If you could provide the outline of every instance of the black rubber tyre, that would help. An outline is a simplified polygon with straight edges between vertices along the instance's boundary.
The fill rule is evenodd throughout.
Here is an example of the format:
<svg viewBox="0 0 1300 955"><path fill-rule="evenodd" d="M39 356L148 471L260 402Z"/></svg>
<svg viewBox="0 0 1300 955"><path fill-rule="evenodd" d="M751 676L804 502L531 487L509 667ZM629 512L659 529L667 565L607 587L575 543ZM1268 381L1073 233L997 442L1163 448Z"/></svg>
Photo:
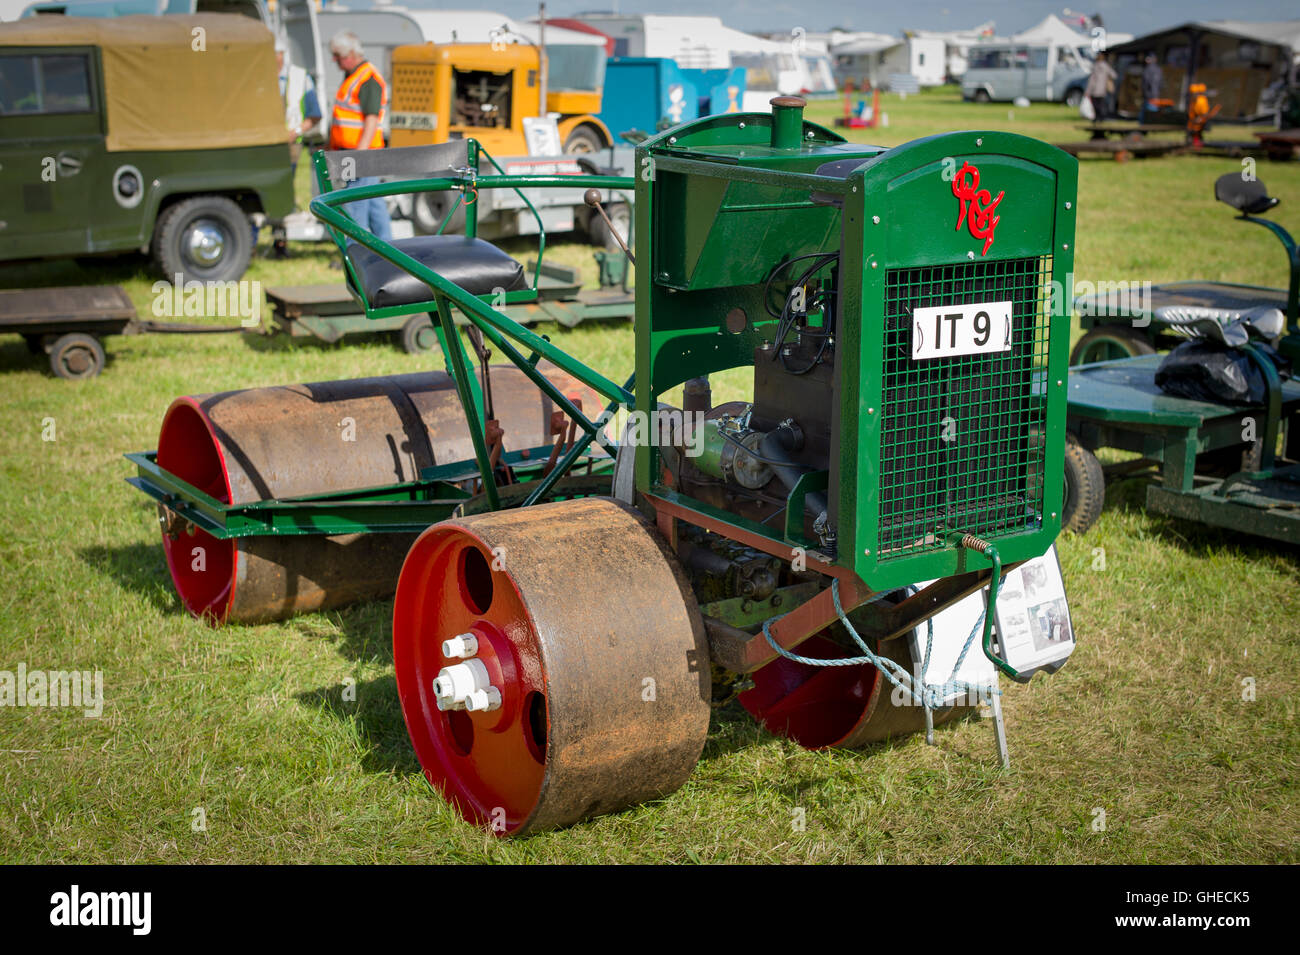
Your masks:
<svg viewBox="0 0 1300 955"><path fill-rule="evenodd" d="M1130 327L1115 325L1102 325L1089 329L1071 352L1070 365L1077 365L1108 360L1155 354L1155 349L1146 336Z"/></svg>
<svg viewBox="0 0 1300 955"><path fill-rule="evenodd" d="M621 247L603 218L597 210L592 209L587 220L587 232L593 244L609 251L620 251ZM604 206L607 215L620 236L630 243L630 231L632 215L630 206L624 202L613 202Z"/></svg>
<svg viewBox="0 0 1300 955"><path fill-rule="evenodd" d="M422 193L414 196L411 217L419 234L426 235L438 235L440 227L445 235L463 234L465 219L465 205L463 201L458 204L454 203L457 197L454 193L444 192L442 193ZM454 204L455 210L445 228L441 225Z"/></svg>
<svg viewBox="0 0 1300 955"><path fill-rule="evenodd" d="M1067 106L1071 108L1078 108L1082 102L1083 96L1083 90L1077 87L1067 90L1064 101Z"/></svg>
<svg viewBox="0 0 1300 955"><path fill-rule="evenodd" d="M1103 508L1105 491L1105 476L1099 461L1073 434L1067 432L1065 445L1064 496L1062 528L1082 535L1096 522Z"/></svg>
<svg viewBox="0 0 1300 955"><path fill-rule="evenodd" d="M412 315L403 327L401 333L401 340L403 349L410 354L424 354L437 347L438 342L430 316L426 314Z"/></svg>
<svg viewBox="0 0 1300 955"><path fill-rule="evenodd" d="M987 90L981 89L977 89L973 95L973 100L978 103L988 103L992 100Z"/></svg>
<svg viewBox="0 0 1300 955"><path fill-rule="evenodd" d="M564 154L589 154L598 152L605 147L600 134L590 126L580 126L572 131L564 143L563 150Z"/></svg>
<svg viewBox="0 0 1300 955"><path fill-rule="evenodd" d="M50 368L56 376L71 380L91 378L99 374L105 363L105 355L102 344L93 336L83 333L69 333L58 338L53 344L50 351Z"/></svg>
<svg viewBox="0 0 1300 955"><path fill-rule="evenodd" d="M166 280L173 281L176 274L181 274L185 281L232 281L241 278L248 266L252 254L253 240L249 218L236 203L224 196L197 196L177 202L162 213L155 226L151 251L154 262Z"/></svg>

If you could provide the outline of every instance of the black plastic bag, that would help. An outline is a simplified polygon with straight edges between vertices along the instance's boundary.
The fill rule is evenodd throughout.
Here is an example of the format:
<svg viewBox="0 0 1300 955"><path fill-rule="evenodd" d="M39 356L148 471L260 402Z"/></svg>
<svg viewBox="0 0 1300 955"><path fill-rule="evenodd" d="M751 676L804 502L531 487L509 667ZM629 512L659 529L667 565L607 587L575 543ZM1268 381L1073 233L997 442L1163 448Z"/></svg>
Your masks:
<svg viewBox="0 0 1300 955"><path fill-rule="evenodd" d="M1179 344L1164 358L1155 375L1155 383L1163 392L1174 396L1217 403L1240 404L1259 404L1265 401L1267 392L1263 374L1255 361L1245 351L1212 341L1195 340ZM1274 364L1284 381L1292 376L1291 364L1269 345L1257 341L1253 346L1265 354Z"/></svg>

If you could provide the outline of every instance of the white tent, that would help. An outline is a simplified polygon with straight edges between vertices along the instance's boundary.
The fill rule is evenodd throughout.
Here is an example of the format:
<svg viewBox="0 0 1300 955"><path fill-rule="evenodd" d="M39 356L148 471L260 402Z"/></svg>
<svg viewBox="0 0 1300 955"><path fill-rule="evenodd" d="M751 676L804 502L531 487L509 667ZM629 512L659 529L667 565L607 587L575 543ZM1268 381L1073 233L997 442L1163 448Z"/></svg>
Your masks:
<svg viewBox="0 0 1300 955"><path fill-rule="evenodd" d="M1050 14L1034 26L1013 35L1011 39L1017 42L1073 47L1091 47L1092 39L1090 35L1078 32L1068 26L1055 14Z"/></svg>

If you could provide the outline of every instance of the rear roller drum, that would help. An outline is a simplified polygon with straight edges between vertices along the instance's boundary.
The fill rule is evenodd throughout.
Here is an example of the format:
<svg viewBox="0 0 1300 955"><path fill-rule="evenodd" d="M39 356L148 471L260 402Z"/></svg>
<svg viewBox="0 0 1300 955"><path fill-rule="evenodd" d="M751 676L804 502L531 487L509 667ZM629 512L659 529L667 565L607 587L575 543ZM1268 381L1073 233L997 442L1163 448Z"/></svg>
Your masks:
<svg viewBox="0 0 1300 955"><path fill-rule="evenodd" d="M499 835L516 835L564 825L673 792L684 782L698 759L708 730L710 682L707 646L697 605L680 571L653 531L630 509L608 498L588 498L460 518L430 527L412 547L399 578L394 613L394 653L397 684L408 731L427 778L465 818Z"/></svg>
<svg viewBox="0 0 1300 955"><path fill-rule="evenodd" d="M909 735L924 729L924 709L905 697L872 665L836 666L816 666L779 658L753 673L753 688L739 695L742 706L767 730L812 750L833 747L857 748L890 738ZM794 648L798 655L815 659L835 659L861 655L846 648L823 632ZM880 652L901 664L910 673L916 673L906 636L883 645ZM966 707L948 707L934 711L934 724L939 725L970 709Z"/></svg>

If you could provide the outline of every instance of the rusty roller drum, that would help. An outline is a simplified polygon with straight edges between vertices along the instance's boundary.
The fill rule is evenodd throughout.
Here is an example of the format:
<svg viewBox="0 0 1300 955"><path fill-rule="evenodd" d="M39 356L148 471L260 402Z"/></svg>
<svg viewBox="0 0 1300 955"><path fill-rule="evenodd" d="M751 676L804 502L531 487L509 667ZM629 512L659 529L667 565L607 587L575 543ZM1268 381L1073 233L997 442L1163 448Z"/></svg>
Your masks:
<svg viewBox="0 0 1300 955"><path fill-rule="evenodd" d="M771 733L791 739L809 750L832 747L859 748L891 738L907 736L925 729L924 708L915 705L894 703L894 686L871 664L840 667L819 667L780 658L754 672L753 688L739 694L739 703ZM849 641L835 642L823 632L794 648L799 655L815 659L832 659L858 655L847 647ZM879 652L903 666L910 673L916 672L906 638L885 643ZM955 706L933 710L935 726L949 721L969 711L969 707Z"/></svg>
<svg viewBox="0 0 1300 955"><path fill-rule="evenodd" d="M442 372L404 375L271 387L178 398L166 412L158 441L157 464L224 503L239 504L393 484L417 479L423 467L474 459L473 446L452 379ZM213 623L268 621L393 593L404 556L417 535L397 534L266 536L221 540L164 516L164 549L171 576L185 608ZM556 408L515 366L501 366L492 371L495 412L504 429L506 449L549 444L550 413ZM565 395L580 398L588 415L604 406L598 395L565 373L553 367L543 369Z"/></svg>
<svg viewBox="0 0 1300 955"><path fill-rule="evenodd" d="M656 533L631 509L608 498L588 498L455 519L432 526L417 540L402 569L394 609L394 653L396 678L407 728L426 776L463 817L503 837L565 825L673 792L684 782L698 760L709 727L709 661L702 621L688 583Z"/></svg>

